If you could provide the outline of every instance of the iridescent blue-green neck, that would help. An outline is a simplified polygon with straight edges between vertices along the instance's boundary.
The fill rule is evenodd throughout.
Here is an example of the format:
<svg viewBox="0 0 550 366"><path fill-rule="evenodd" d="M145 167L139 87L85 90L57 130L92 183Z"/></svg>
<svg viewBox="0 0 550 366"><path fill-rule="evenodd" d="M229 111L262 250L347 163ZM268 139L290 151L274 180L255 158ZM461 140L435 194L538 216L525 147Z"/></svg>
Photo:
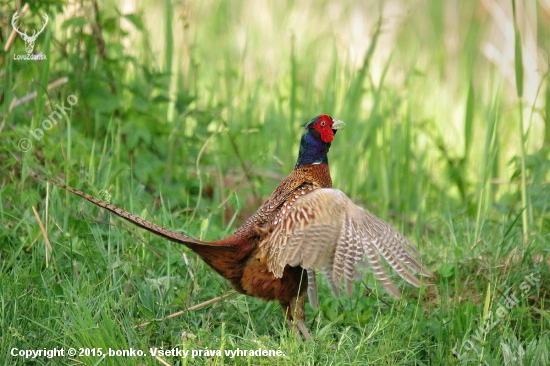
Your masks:
<svg viewBox="0 0 550 366"><path fill-rule="evenodd" d="M328 159L327 154L330 147L330 143L325 143L319 138L313 136L308 130L302 137L299 151L299 155L295 167L323 163L328 164Z"/></svg>

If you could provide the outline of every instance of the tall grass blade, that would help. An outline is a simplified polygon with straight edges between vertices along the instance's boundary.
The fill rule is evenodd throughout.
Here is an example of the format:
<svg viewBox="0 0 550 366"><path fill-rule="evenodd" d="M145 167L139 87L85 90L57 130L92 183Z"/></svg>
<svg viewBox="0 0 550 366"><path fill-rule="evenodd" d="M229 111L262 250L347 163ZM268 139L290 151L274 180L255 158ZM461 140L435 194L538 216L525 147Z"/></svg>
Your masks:
<svg viewBox="0 0 550 366"><path fill-rule="evenodd" d="M547 87L545 95L545 103L544 124L544 128L545 132L544 137L543 146L549 149L550 149L550 75L548 76L547 77Z"/></svg>
<svg viewBox="0 0 550 366"><path fill-rule="evenodd" d="M521 200L523 209L522 218L524 240L526 240L529 230L531 211L528 207L526 171L526 150L525 152L526 137L524 132L523 113L523 67L522 52L521 37L517 22L517 12L515 0L512 0L513 19L515 40L514 54L515 60L515 68L516 90L519 101L518 110L519 108L519 125L520 143L521 179Z"/></svg>
<svg viewBox="0 0 550 366"><path fill-rule="evenodd" d="M374 31L371 42L367 51L364 58L362 66L359 70L351 87L349 92L349 96L348 111L353 111L357 110L361 98L363 93L363 87L366 76L373 56L375 51L378 39L381 33L383 20L381 15Z"/></svg>
<svg viewBox="0 0 550 366"><path fill-rule="evenodd" d="M297 122L295 120L296 116L296 103L297 81L297 66L295 46L296 41L295 40L295 36L293 33L291 36L290 63L290 74L291 78L290 95L290 101L289 105L290 111L290 123L293 124Z"/></svg>
<svg viewBox="0 0 550 366"><path fill-rule="evenodd" d="M464 157L463 157L465 165L466 165L472 143L473 125L474 114L475 108L475 94L472 80L470 82L466 104L466 108L464 130Z"/></svg>
<svg viewBox="0 0 550 366"><path fill-rule="evenodd" d="M521 98L523 97L523 64L522 49L521 36L519 32L517 21L517 15L516 4L515 0L512 0L513 18L515 42L514 51L515 79L516 77L516 89L518 97Z"/></svg>

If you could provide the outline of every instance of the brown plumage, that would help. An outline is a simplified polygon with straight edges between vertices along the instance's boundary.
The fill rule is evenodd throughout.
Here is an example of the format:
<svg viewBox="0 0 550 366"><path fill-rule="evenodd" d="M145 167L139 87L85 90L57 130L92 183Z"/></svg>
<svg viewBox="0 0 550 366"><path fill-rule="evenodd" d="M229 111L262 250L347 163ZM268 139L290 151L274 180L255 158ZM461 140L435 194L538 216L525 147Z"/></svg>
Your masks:
<svg viewBox="0 0 550 366"><path fill-rule="evenodd" d="M328 164L327 154L335 134L345 124L326 115L320 115L306 124L296 165L290 175L280 183L265 203L239 228L226 238L212 242L200 241L159 226L103 201L70 187L48 179L53 183L97 205L110 211L134 224L168 240L186 245L196 253L212 268L229 281L236 291L268 301L275 300L279 302L291 327L296 333L298 328L307 340L309 334L305 325L305 295L307 290L312 307L317 307L316 269L322 271L335 297L339 295L340 282L344 278L346 293L350 297L357 265L367 262L386 290L395 297L400 297L400 293L389 278L380 261L381 255L404 280L417 287L421 284L410 269L424 276L432 275L413 258L418 253L408 240L396 230L369 212L357 206L339 190L333 189Z"/></svg>

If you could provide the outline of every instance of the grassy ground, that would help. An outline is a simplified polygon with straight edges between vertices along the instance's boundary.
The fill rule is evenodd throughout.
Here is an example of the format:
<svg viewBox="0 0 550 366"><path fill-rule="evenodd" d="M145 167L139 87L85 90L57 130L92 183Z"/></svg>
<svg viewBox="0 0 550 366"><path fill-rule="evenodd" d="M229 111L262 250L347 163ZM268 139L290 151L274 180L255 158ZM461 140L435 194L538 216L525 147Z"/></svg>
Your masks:
<svg viewBox="0 0 550 366"><path fill-rule="evenodd" d="M38 3L23 20L29 30L41 27L38 14L48 13L50 20L43 33L37 36L34 53L44 52L48 59L38 62L15 60L13 54L26 54L21 37L0 56L0 179L0 364L208 364L548 365L550 344L550 257L550 91L548 69L550 8L542 2L518 3L514 14L512 2L409 1L377 2L279 2L263 6L254 1L227 2L216 0L129 5L85 2L70 8L51 2ZM301 124L322 112L347 122L335 139L329 157L334 184L359 204L401 229L421 251L424 262L436 277L420 290L400 283L405 299L397 301L385 294L368 274L356 286L353 297L334 299L322 280L319 312L307 307L308 326L314 334L313 342L301 343L289 331L277 304L237 295L164 321L165 316L231 292L230 286L187 249L155 237L29 175L37 170L164 226L202 239L219 239L236 228L262 201L295 164ZM11 354L17 350L55 350L77 349L77 356L27 359ZM257 350L280 350L285 356L215 356L216 351ZM0 38L5 44L11 31L12 4L2 4ZM148 355L97 356L100 352L142 350ZM152 349L189 351L188 356L150 355ZM20 106L11 102L34 92L36 96ZM58 79L61 86L45 88Z"/></svg>

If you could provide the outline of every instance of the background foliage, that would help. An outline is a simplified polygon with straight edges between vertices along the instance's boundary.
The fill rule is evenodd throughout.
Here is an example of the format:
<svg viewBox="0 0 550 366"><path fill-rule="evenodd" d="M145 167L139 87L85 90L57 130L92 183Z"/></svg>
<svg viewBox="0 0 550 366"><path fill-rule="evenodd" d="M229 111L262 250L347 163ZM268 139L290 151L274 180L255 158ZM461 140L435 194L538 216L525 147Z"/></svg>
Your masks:
<svg viewBox="0 0 550 366"><path fill-rule="evenodd" d="M69 4L55 0L34 2L21 21L23 31L41 27L41 14L48 14L50 22L36 41L34 54L43 53L48 59L38 62L15 60L13 55L26 53L21 37L0 53L0 307L1 364L24 363L10 355L10 349L79 348L147 349L154 347L190 349L281 349L288 357L271 359L259 357L207 357L210 364L434 364L549 365L550 322L548 293L550 233L550 86L548 82L550 6L544 1L311 1L192 1L152 2L83 1ZM278 305L239 295L169 320L161 320L167 315L231 291L230 286L186 249L134 228L80 200L30 177L37 170L164 226L204 239L218 239L235 229L265 198L295 164L301 125L322 112L347 122L337 136L329 156L334 184L356 202L400 228L419 248L427 265L437 276L421 291L404 285L405 301L390 300L367 275L351 298L334 299L323 283L320 312L307 308L308 326L315 334L315 341L301 344L288 332ZM149 357L86 357L53 359L58 364L117 364L158 362ZM0 4L0 41L7 46L15 3ZM203 364L206 358L163 357L168 364ZM63 105L70 108L50 129L44 122ZM518 301L504 314L496 311L514 295ZM21 150L21 138L33 144L27 152ZM68 97L77 97L77 104L68 105ZM147 327L133 327L154 319ZM42 357L36 364L52 362Z"/></svg>

